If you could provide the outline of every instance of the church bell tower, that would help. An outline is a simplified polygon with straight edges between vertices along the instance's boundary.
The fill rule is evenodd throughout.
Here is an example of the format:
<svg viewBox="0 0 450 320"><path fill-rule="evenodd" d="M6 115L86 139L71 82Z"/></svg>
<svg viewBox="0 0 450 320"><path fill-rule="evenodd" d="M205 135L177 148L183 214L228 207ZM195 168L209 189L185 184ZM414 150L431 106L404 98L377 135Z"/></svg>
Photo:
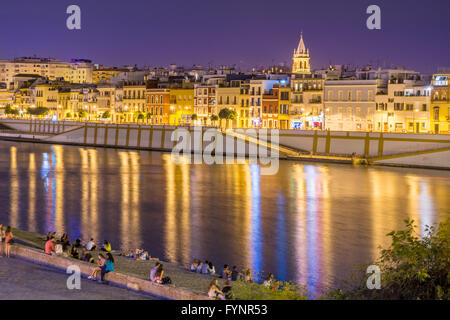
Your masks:
<svg viewBox="0 0 450 320"><path fill-rule="evenodd" d="M306 48L303 38L303 32L301 35L299 44L297 49L294 50L293 61L292 73L295 74L311 74L310 63L310 58L309 49Z"/></svg>

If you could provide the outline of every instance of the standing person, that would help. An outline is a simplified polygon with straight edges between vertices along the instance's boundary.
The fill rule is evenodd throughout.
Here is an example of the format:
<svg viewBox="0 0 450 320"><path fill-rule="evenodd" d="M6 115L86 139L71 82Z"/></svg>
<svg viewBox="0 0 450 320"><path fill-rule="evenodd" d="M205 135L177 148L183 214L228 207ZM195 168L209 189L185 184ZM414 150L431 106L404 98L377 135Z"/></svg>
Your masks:
<svg viewBox="0 0 450 320"><path fill-rule="evenodd" d="M233 266L232 268L231 275L231 279L232 281L236 281L239 280L239 279L241 275L238 271L236 266Z"/></svg>
<svg viewBox="0 0 450 320"><path fill-rule="evenodd" d="M253 281L251 271L252 270L248 269L245 271L244 280L247 283L253 283Z"/></svg>
<svg viewBox="0 0 450 320"><path fill-rule="evenodd" d="M10 256L11 244L13 243L13 239L14 235L13 234L10 226L9 225L6 229L5 234L5 245L6 251L5 249L6 255L6 257L9 258Z"/></svg>
<svg viewBox="0 0 450 320"><path fill-rule="evenodd" d="M106 259L105 258L102 254L99 254L98 257L98 266L94 268L93 272L91 274L88 278L89 280L93 280L95 281L97 277L98 272L101 272L103 267L105 266Z"/></svg>
<svg viewBox="0 0 450 320"><path fill-rule="evenodd" d="M222 274L222 278L226 280L231 280L231 276L232 276L231 270L230 270L228 265L226 264L223 269Z"/></svg>
<svg viewBox="0 0 450 320"><path fill-rule="evenodd" d="M3 224L0 224L0 257L2 257L5 250L4 248L3 248L5 244L5 240L6 236L5 231Z"/></svg>

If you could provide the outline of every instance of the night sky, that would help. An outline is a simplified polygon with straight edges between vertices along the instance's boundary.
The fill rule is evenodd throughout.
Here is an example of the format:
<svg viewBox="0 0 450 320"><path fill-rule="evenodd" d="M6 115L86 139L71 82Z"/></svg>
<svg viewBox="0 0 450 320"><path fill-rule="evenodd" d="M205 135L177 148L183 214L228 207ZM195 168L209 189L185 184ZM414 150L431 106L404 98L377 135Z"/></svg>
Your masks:
<svg viewBox="0 0 450 320"><path fill-rule="evenodd" d="M167 0L163 1L143 0L21 0L2 2L0 13L0 59L34 55L67 60L74 58L86 58L102 64L113 65L166 66L171 63L187 66L195 64L209 65L234 64L243 71L253 66L290 63L293 50L298 44L300 33L303 29L306 45L311 51L313 68L320 68L331 63L359 65L370 63L388 67L396 65L429 73L436 72L438 67L450 67L450 0L286 0ZM82 30L72 32L66 28L66 8L72 4L80 5L82 12ZM366 25L366 8L372 4L380 5L382 12L382 30L367 30Z"/></svg>

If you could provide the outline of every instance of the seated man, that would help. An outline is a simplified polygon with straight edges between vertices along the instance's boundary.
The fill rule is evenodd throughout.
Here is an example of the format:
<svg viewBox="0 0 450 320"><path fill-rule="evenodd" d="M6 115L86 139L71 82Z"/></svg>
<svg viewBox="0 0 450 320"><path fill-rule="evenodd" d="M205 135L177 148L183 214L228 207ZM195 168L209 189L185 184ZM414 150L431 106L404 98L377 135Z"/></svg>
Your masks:
<svg viewBox="0 0 450 320"><path fill-rule="evenodd" d="M86 248L88 251L92 251L96 250L96 245L93 238L92 237L88 243L87 242Z"/></svg>

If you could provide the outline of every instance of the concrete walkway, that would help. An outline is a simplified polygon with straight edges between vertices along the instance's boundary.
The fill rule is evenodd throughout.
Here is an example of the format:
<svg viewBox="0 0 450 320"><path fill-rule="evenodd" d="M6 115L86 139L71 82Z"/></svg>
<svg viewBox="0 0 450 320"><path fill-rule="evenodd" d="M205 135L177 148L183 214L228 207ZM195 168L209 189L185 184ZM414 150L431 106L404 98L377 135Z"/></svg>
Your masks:
<svg viewBox="0 0 450 320"><path fill-rule="evenodd" d="M69 290L66 285L67 280L69 275L60 270L32 263L25 260L13 258L8 259L4 257L0 259L0 300L73 300L71 299L84 300L153 300L158 298L149 295L137 293L126 289L98 283L82 278L81 283L81 290Z"/></svg>

